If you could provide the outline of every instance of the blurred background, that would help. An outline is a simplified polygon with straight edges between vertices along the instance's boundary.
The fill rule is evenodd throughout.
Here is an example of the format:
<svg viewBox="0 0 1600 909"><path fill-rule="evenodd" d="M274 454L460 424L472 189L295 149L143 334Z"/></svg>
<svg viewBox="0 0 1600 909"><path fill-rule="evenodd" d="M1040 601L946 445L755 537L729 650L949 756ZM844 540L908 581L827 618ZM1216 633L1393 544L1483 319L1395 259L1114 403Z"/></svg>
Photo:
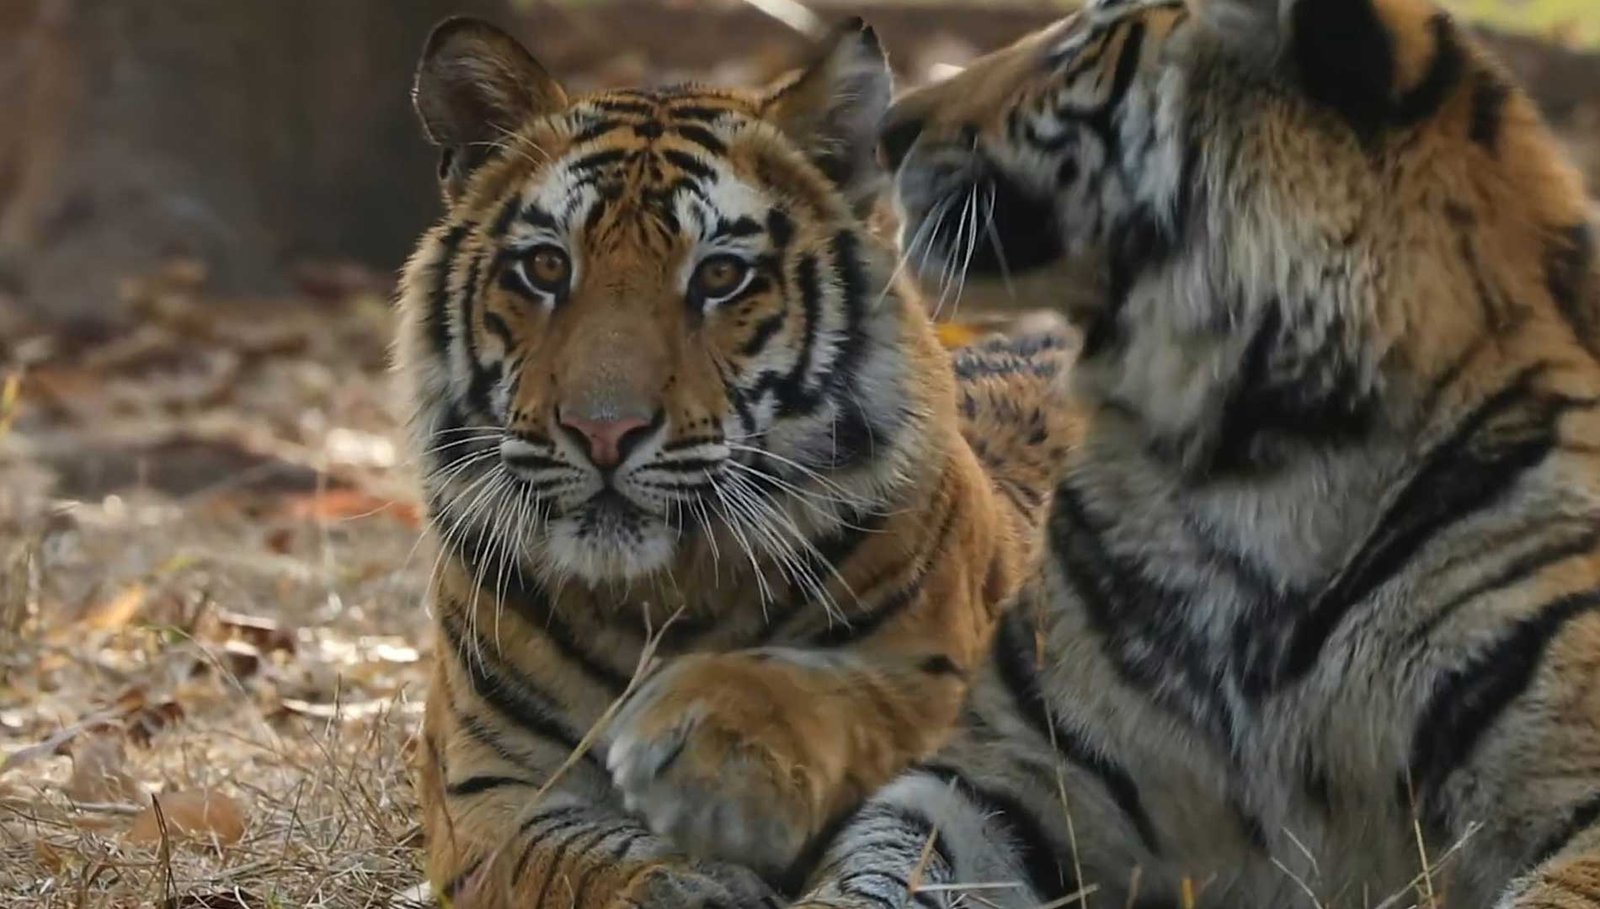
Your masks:
<svg viewBox="0 0 1600 909"><path fill-rule="evenodd" d="M738 84L766 80L796 63L813 35L849 13L874 23L904 84L921 82L1065 13L1065 3L763 0L0 0L0 906L377 906L417 881L415 809L405 775L431 644L422 594L435 557L419 539L421 528L399 431L404 418L387 374L392 277L417 236L438 214L433 152L422 142L408 99L413 62L431 25L446 14L482 14L521 36L553 73L575 88L695 79ZM1453 0L1527 86L1596 186L1600 188L1600 3L1595 0ZM195 842L173 850L152 834L151 795L163 798L166 835Z"/></svg>
<svg viewBox="0 0 1600 909"><path fill-rule="evenodd" d="M111 319L126 302L121 282L175 256L203 262L209 286L219 293L281 293L328 276L329 265L350 262L388 275L435 212L431 152L421 144L406 96L415 56L430 25L446 14L468 12L489 17L519 34L554 73L577 87L695 78L739 83L769 78L795 61L809 33L851 12L877 25L902 80L911 84L1061 15L1064 3L1035 0L946 2L767 0L636 0L545 3L513 0L3 0L0 11L0 172L0 292L32 316L76 320ZM1600 60L1600 4L1590 0L1450 0L1460 12L1479 22L1591 168L1600 168Z"/></svg>

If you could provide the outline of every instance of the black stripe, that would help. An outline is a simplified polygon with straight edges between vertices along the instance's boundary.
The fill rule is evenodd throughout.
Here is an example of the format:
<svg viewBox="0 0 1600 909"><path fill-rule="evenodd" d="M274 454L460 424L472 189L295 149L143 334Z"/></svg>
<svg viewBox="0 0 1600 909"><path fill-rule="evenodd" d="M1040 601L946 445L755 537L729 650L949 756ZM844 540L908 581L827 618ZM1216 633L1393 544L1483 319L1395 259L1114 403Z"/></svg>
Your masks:
<svg viewBox="0 0 1600 909"><path fill-rule="evenodd" d="M548 872L541 884L537 896L529 905L533 907L552 905L546 900L556 879L560 875L568 853L586 833L581 829L556 845L549 859ZM537 847L554 835L554 831L545 831L541 836L531 836L513 871L512 878L513 883L520 879ZM586 827L589 822L587 818L573 823Z"/></svg>
<svg viewBox="0 0 1600 909"><path fill-rule="evenodd" d="M441 888L443 896L450 900L456 899L466 884L481 867L483 863L481 859L473 862L451 879Z"/></svg>
<svg viewBox="0 0 1600 909"><path fill-rule="evenodd" d="M1567 594L1518 622L1509 632L1458 667L1442 674L1432 685L1433 694L1422 712L1412 742L1409 779L1416 787L1423 820L1436 832L1447 832L1449 818L1443 790L1453 773L1471 761L1477 745L1510 704L1530 686L1551 641L1574 619L1600 610L1600 589Z"/></svg>
<svg viewBox="0 0 1600 909"><path fill-rule="evenodd" d="M1541 844L1534 854L1535 858L1529 865L1529 869L1537 867L1554 858L1565 849L1572 839L1593 827L1600 818L1600 792L1596 792L1577 804L1571 811L1561 827Z"/></svg>
<svg viewBox="0 0 1600 909"><path fill-rule="evenodd" d="M609 853L609 861L593 861L590 866L571 891L571 906L581 909L590 905L586 898L588 890L596 876L605 871L615 870L616 866L622 861L633 844L648 835L642 831L634 830L625 835L618 844L613 845Z"/></svg>
<svg viewBox="0 0 1600 909"><path fill-rule="evenodd" d="M827 393L834 393L854 386L859 362L865 351L866 333L862 328L866 315L866 298L869 291L866 268L861 256L859 238L849 231L840 231L832 237L831 248L835 277L840 286L840 299L845 311L845 327L832 368L825 380Z"/></svg>
<svg viewBox="0 0 1600 909"><path fill-rule="evenodd" d="M1473 88L1469 134L1470 140L1481 146L1492 155L1497 153L1498 140L1503 122L1503 110L1511 89L1497 73L1485 69L1477 72Z"/></svg>
<svg viewBox="0 0 1600 909"><path fill-rule="evenodd" d="M577 174L587 171L602 169L622 162L628 157L629 152L622 149L603 149L588 154L572 162L567 168L570 173Z"/></svg>
<svg viewBox="0 0 1600 909"><path fill-rule="evenodd" d="M1496 570L1460 592L1432 611L1422 623L1406 637L1408 646L1427 646L1435 631L1464 607L1484 596L1502 591L1531 577L1545 568L1568 559L1591 553L1600 545L1600 524L1592 523L1576 534L1545 542L1511 559Z"/></svg>
<svg viewBox="0 0 1600 909"><path fill-rule="evenodd" d="M1412 557L1439 533L1498 502L1516 484L1523 473L1541 463L1558 442L1557 423L1562 413L1574 406L1590 404L1547 392L1537 394L1531 386L1546 367L1538 364L1519 373L1505 387L1470 412L1446 439L1433 448L1356 554L1294 628L1276 671L1275 685L1300 679L1313 669L1325 645L1354 606L1401 571Z"/></svg>
<svg viewBox="0 0 1600 909"><path fill-rule="evenodd" d="M711 153L717 155L723 155L727 149L727 145L710 130L702 126L684 123L673 124L674 133L679 137L702 147Z"/></svg>
<svg viewBox="0 0 1600 909"><path fill-rule="evenodd" d="M1202 476L1206 481L1279 466L1286 457L1285 442L1321 450L1366 439L1376 424L1377 401L1367 388L1360 369L1336 344L1325 344L1312 351L1297 350L1297 333L1286 326L1281 302L1270 300L1250 339L1233 378L1212 436L1216 441ZM1339 337L1339 325L1328 326L1327 335Z"/></svg>
<svg viewBox="0 0 1600 909"><path fill-rule="evenodd" d="M804 555L807 576L818 577L829 570L841 568L870 537L880 532L887 521L887 515L882 512L864 512L850 511L844 515L839 526L825 537L814 540ZM764 616L765 630L762 636L762 643L770 643L784 636L789 620L810 602L810 590L797 579L791 579L786 596L786 604L782 609L770 610Z"/></svg>
<svg viewBox="0 0 1600 909"><path fill-rule="evenodd" d="M1068 865L1063 862L1063 850L1057 848L1033 812L1021 801L997 790L980 786L955 768L939 765L929 765L920 769L924 772L950 785L987 815L987 822L1007 829L1019 854L1024 871L1035 894L1045 903L1052 903L1078 891L1079 883Z"/></svg>
<svg viewBox="0 0 1600 909"><path fill-rule="evenodd" d="M822 311L822 291L819 262L815 255L807 254L802 257L797 267L803 317L803 331L795 364L787 376L772 383L777 394L779 406L785 415L795 415L808 412L815 406L816 397L804 388L804 378L814 355L817 331Z"/></svg>
<svg viewBox="0 0 1600 909"><path fill-rule="evenodd" d="M506 787L524 787L537 788L540 784L532 780L522 778L492 775L475 775L460 781L449 783L444 790L448 796L459 797L474 795Z"/></svg>
<svg viewBox="0 0 1600 909"><path fill-rule="evenodd" d="M1162 849L1136 783L1124 768L1052 717L1040 686L1034 655L1035 643L1029 636L1031 631L1022 607L1011 611L1002 619L993 648L993 663L1002 682L1029 723L1067 759L1099 780L1112 800L1128 819L1144 846L1152 855L1161 856Z"/></svg>
<svg viewBox="0 0 1600 909"><path fill-rule="evenodd" d="M552 698L535 688L534 681L494 656L497 646L462 628L452 610L446 605L440 608L439 624L457 661L467 673L474 692L501 715L528 733L556 742L570 750L577 750L582 738L579 733L570 728L561 710ZM583 757L598 766L598 759L586 751Z"/></svg>
<svg viewBox="0 0 1600 909"><path fill-rule="evenodd" d="M949 502L943 521L928 546L917 553L911 577L900 587L874 606L870 612L853 618L847 623L842 622L831 625L811 639L811 646L842 647L858 641L872 634L889 621L895 618L916 603L929 576L945 550L956 524L956 518L963 508L959 502Z"/></svg>
<svg viewBox="0 0 1600 909"><path fill-rule="evenodd" d="M477 334L474 322L482 304L480 296L485 255L481 251L472 256L463 287L461 314L462 335L466 364L469 371L469 384L466 401L479 413L487 415L492 413L490 394L493 387L501 378L500 364L486 367L481 361Z"/></svg>
<svg viewBox="0 0 1600 909"><path fill-rule="evenodd" d="M670 163L683 172L699 180L710 180L716 175L713 167L688 152L672 149L668 149L661 152L663 159Z"/></svg>
<svg viewBox="0 0 1600 909"><path fill-rule="evenodd" d="M1546 254L1545 268L1547 288L1562 314L1584 347L1593 355L1600 356L1600 331L1597 322L1600 318L1595 297L1592 291L1586 298L1585 291L1590 288L1596 254L1595 230L1590 224L1581 223L1556 231Z"/></svg>
<svg viewBox="0 0 1600 909"><path fill-rule="evenodd" d="M503 577L507 587L500 601L534 629L542 633L564 657L574 663L594 682L618 695L627 686L629 676L603 663L581 644L570 626L560 618L542 585L535 580L525 576L520 566L511 566L504 571L490 570L494 567L481 564L472 554L486 551L474 534L461 534L454 548L455 555L462 563L471 578ZM495 591L483 591L487 595L495 595Z"/></svg>
<svg viewBox="0 0 1600 909"><path fill-rule="evenodd" d="M787 316L785 312L780 311L758 322L750 337L741 347L739 351L740 355L749 358L755 356L765 348L775 334L783 327L787 320Z"/></svg>
<svg viewBox="0 0 1600 909"><path fill-rule="evenodd" d="M965 671L946 654L935 654L921 660L917 665L918 671L926 674L938 676L950 675L960 677L965 676Z"/></svg>
<svg viewBox="0 0 1600 909"><path fill-rule="evenodd" d="M480 718L474 715L462 713L456 719L459 726L469 737L490 750L503 761L509 764L531 770L535 769L527 764L527 756L513 748L494 730Z"/></svg>
<svg viewBox="0 0 1600 909"><path fill-rule="evenodd" d="M609 113L624 115L646 117L654 116L657 112L657 104L647 101L639 101L615 98L600 98L590 103L595 109Z"/></svg>
<svg viewBox="0 0 1600 909"><path fill-rule="evenodd" d="M763 232L763 223L750 216L741 216L732 220L720 220L713 232L713 237L720 238L741 238L755 236Z"/></svg>
<svg viewBox="0 0 1600 909"><path fill-rule="evenodd" d="M1483 314L1484 324L1491 336L1500 337L1504 335L1507 322L1514 316L1514 312L1497 283L1492 281L1484 270L1482 259L1476 251L1472 234L1476 220L1471 210L1448 202L1445 207L1448 220L1457 234L1458 250L1460 258L1471 274L1475 295Z"/></svg>
<svg viewBox="0 0 1600 909"><path fill-rule="evenodd" d="M435 355L442 359L447 358L450 345L450 329L451 293L449 285L456 253L472 225L460 224L447 231L441 240L440 253L434 265L435 279L430 298L430 304L424 319L424 324L433 346Z"/></svg>
<svg viewBox="0 0 1600 909"><path fill-rule="evenodd" d="M1092 627L1103 635L1101 646L1122 678L1164 707L1203 726L1235 747L1241 747L1233 705L1220 690L1220 661L1185 623L1196 609L1186 591L1173 590L1147 574L1150 567L1139 553L1127 554L1113 550L1106 537L1107 521L1091 514L1080 490L1069 479L1058 485L1050 514L1048 535L1051 551L1073 593L1082 603ZM1261 634L1253 625L1242 630L1255 638ZM1248 617L1255 622L1259 610Z"/></svg>
<svg viewBox="0 0 1600 909"><path fill-rule="evenodd" d="M731 109L693 104L682 104L669 107L668 115L673 119L691 120L705 122L714 122L730 113Z"/></svg>

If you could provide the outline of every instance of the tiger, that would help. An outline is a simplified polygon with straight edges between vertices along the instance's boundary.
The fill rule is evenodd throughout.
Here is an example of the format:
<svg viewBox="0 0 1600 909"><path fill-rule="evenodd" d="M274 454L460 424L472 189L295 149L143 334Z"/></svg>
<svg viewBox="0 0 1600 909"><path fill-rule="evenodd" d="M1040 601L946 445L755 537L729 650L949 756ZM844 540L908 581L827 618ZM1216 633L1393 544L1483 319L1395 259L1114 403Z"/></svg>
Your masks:
<svg viewBox="0 0 1600 909"><path fill-rule="evenodd" d="M894 101L879 132L906 238L937 236L944 212L980 211L984 229L923 259L970 261L969 297L1056 307L1082 335L1065 396L1079 426L1052 494L1042 560L999 625L953 741L881 789L846 821L814 867L799 906L861 909L909 906L1392 907L1600 908L1600 295L1595 220L1584 183L1526 95L1466 28L1427 0L1101 0Z"/></svg>
<svg viewBox="0 0 1600 909"><path fill-rule="evenodd" d="M570 93L514 38L482 20L456 17L436 26L420 57L412 96L426 137L439 148L444 217L423 236L401 275L396 362L412 409L411 440L438 560L428 594L437 637L415 773L432 898L465 907L774 907L830 829L865 797L946 739L993 628L1044 538L1039 526L1071 426L1058 392L1076 341L1061 332L966 339L953 353L939 342L926 304L907 283L891 238L875 237L866 223L883 181L875 130L892 94L891 76L875 33L858 21L845 22L796 73L763 88L722 89L690 85Z"/></svg>

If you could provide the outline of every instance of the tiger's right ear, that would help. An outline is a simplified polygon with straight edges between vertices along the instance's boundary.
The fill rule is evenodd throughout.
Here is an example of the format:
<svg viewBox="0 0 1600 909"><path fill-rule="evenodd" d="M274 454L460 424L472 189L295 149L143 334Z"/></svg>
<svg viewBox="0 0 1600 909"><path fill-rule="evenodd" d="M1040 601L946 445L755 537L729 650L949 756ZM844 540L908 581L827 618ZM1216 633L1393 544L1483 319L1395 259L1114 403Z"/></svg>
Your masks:
<svg viewBox="0 0 1600 909"><path fill-rule="evenodd" d="M516 39L485 21L468 17L452 17L435 26L426 43L415 76L412 100L428 139L442 149L440 175L447 197L457 196L471 172L496 153L504 140L532 117L557 112L569 103L565 90Z"/></svg>
<svg viewBox="0 0 1600 909"><path fill-rule="evenodd" d="M1397 12L1389 17L1375 0L1186 0L1188 6L1238 60L1282 74L1314 100L1340 111L1360 132L1371 132L1393 119L1404 106L1404 94L1421 86L1406 83L1408 70L1414 82L1428 67L1406 63L1454 53L1442 44L1450 37L1440 31L1435 15L1415 15L1400 4L1391 4ZM1431 4L1411 4L1417 10L1432 10Z"/></svg>

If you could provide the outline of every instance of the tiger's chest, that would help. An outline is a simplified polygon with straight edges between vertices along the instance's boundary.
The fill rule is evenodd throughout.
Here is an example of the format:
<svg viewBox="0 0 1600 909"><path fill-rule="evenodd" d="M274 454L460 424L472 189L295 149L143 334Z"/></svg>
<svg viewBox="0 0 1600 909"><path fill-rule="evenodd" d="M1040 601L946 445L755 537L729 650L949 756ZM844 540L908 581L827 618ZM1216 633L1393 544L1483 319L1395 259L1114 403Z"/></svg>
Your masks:
<svg viewBox="0 0 1600 909"><path fill-rule="evenodd" d="M1315 558L1310 553L1355 551L1379 494L1309 510L1282 506L1294 496L1201 495L1128 471L1076 470L1056 493L1038 613L1039 685L1060 728L1081 736L1080 751L1101 757L1099 772L1081 774L1085 789L1113 793L1107 810L1136 820L1110 826L1124 842L1105 846L1108 867L1147 869L1146 887L1182 887L1182 880L1205 881L1246 906L1308 905L1305 882L1319 895L1380 901L1415 876L1421 861L1403 786L1408 731L1415 715L1418 665L1393 650L1410 622L1411 591L1402 573L1375 585L1351 582L1343 558Z"/></svg>

